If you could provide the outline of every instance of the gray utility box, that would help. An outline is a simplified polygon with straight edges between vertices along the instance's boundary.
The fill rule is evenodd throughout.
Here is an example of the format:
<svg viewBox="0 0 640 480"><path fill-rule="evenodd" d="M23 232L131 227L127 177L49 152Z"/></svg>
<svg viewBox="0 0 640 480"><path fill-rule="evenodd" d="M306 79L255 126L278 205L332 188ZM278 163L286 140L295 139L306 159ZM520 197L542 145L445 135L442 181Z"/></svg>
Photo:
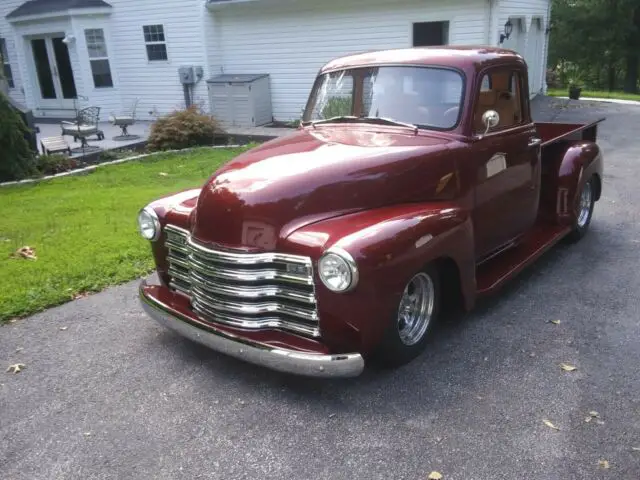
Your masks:
<svg viewBox="0 0 640 480"><path fill-rule="evenodd" d="M265 125L273 121L271 102L270 81L268 74L223 74L207 80L208 85L211 114L224 125L245 127Z"/></svg>

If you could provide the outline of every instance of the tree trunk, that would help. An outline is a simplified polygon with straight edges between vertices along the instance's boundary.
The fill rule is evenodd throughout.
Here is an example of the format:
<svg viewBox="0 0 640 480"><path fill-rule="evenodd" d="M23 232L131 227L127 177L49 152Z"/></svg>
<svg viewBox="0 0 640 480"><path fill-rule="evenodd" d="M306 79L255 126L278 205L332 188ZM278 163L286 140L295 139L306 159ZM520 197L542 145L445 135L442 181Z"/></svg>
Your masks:
<svg viewBox="0 0 640 480"><path fill-rule="evenodd" d="M624 86L624 91L628 93L638 93L638 85L639 69L640 63L638 54L634 52L629 52L626 59L626 70Z"/></svg>
<svg viewBox="0 0 640 480"><path fill-rule="evenodd" d="M638 46L640 43L640 7L636 7L633 12L632 16L634 29L629 34L627 41L626 70L625 74L624 91L630 93L638 93L638 83L640 58L640 54L638 51Z"/></svg>
<svg viewBox="0 0 640 480"><path fill-rule="evenodd" d="M608 90L609 91L611 92L615 90L616 76L615 64L611 63L608 66L608 80L607 84Z"/></svg>

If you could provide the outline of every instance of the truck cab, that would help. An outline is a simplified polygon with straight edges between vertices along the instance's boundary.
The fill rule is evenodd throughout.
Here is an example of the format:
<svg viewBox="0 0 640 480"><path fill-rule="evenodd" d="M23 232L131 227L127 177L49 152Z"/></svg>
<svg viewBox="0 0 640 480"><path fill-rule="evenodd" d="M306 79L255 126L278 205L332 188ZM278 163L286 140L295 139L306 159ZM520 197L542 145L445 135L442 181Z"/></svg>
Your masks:
<svg viewBox="0 0 640 480"><path fill-rule="evenodd" d="M316 376L357 376L369 360L395 367L409 362L428 347L429 333L444 308L458 305L470 310L479 296L494 292L559 240L579 240L587 231L602 185L602 155L595 141L598 122L585 125L532 122L525 61L513 51L486 47L409 48L367 53L332 60L319 71L298 129L289 135L265 143L242 154L213 173L204 186L151 202L139 214L141 234L150 240L158 274L140 284L141 305L156 320L187 337L235 357L285 372Z"/></svg>

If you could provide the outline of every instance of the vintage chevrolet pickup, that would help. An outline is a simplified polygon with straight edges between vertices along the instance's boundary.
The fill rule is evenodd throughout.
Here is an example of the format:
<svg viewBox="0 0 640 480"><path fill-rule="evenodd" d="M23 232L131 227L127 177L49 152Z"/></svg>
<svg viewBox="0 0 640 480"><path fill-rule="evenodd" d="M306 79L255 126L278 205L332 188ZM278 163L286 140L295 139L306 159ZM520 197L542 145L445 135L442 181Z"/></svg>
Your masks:
<svg viewBox="0 0 640 480"><path fill-rule="evenodd" d="M459 305L469 310L479 296L493 292L561 239L576 241L586 233L602 188L603 155L595 142L598 121L587 125L532 122L529 102L528 73L524 59L512 51L487 47L411 48L366 53L333 60L321 69L313 87L299 128L288 135L265 143L242 154L213 173L204 186L154 201L139 212L140 233L150 241L158 273L140 283L140 300L147 313L162 324L195 341L232 356L281 371L312 376L356 376L362 372L366 359L391 367L406 364L426 348L430 331L443 307Z"/></svg>

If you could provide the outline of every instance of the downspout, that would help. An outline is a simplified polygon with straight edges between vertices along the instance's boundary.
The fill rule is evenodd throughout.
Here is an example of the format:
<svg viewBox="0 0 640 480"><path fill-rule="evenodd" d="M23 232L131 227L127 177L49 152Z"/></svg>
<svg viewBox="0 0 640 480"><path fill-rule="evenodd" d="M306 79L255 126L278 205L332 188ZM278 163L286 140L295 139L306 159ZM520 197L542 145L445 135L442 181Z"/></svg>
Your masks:
<svg viewBox="0 0 640 480"><path fill-rule="evenodd" d="M548 0L547 16L546 16L544 28L545 28L545 32L543 54L543 63L541 84L542 86L542 94L546 95L548 87L546 81L546 73L548 61L548 53L550 37L550 32L551 20L550 13L551 15L552 4L551 0Z"/></svg>
<svg viewBox="0 0 640 480"><path fill-rule="evenodd" d="M487 44L491 46L497 45L495 41L495 34L497 26L496 18L494 18L496 12L499 12L499 0L488 0L488 17L489 15L487 38Z"/></svg>

